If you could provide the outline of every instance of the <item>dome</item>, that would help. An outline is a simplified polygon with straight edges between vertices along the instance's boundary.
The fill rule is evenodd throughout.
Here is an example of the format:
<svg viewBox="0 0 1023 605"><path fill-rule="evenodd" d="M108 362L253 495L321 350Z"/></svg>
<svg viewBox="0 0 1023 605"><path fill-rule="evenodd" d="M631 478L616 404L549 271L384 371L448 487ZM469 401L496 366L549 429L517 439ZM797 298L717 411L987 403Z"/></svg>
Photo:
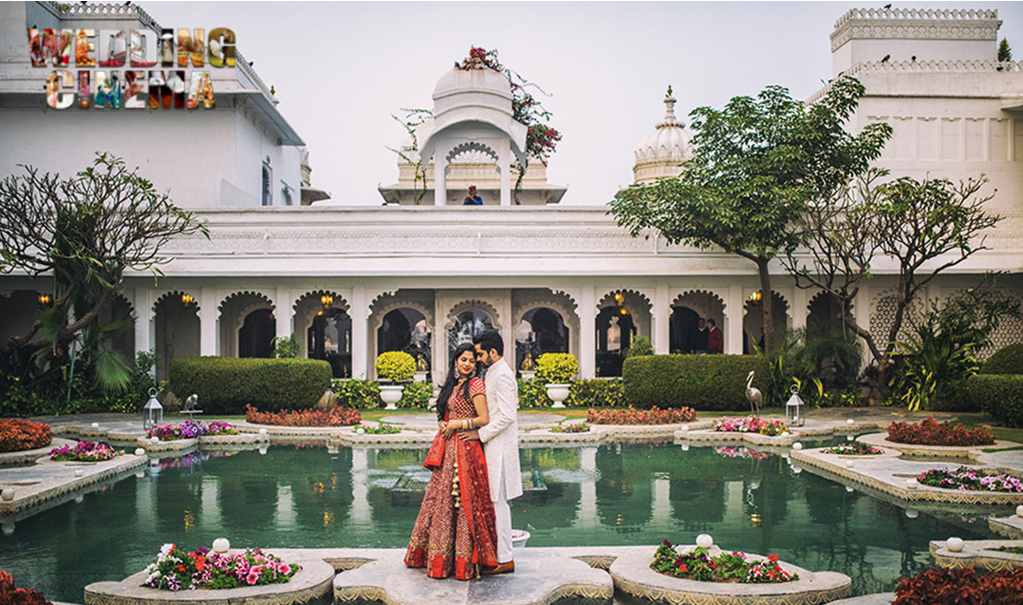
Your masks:
<svg viewBox="0 0 1023 605"><path fill-rule="evenodd" d="M433 94L434 106L433 117L439 120L446 112L465 107L482 107L498 111L510 117L512 113L512 92L507 78L496 71L486 68L481 68L465 70L453 68L441 76L437 83Z"/></svg>
<svg viewBox="0 0 1023 605"><path fill-rule="evenodd" d="M691 157L691 136L683 123L678 121L674 113L674 107L676 100L672 95L670 86L664 100L666 111L663 121L656 125L655 131L643 139L639 144L635 152L634 174L636 183L651 182L659 178L678 176L683 163Z"/></svg>

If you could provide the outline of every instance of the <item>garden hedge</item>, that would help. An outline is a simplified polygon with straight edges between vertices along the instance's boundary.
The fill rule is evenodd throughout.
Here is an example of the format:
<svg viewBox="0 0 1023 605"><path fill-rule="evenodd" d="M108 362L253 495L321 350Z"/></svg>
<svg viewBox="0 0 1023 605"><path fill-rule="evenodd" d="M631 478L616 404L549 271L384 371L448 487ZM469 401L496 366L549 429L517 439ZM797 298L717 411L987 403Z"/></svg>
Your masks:
<svg viewBox="0 0 1023 605"><path fill-rule="evenodd" d="M990 375L983 374L970 377L966 382L964 390L964 398L973 408L982 410L994 419L1006 426L1013 427L1023 427L1023 375L1018 374Z"/></svg>
<svg viewBox="0 0 1023 605"><path fill-rule="evenodd" d="M198 395L200 409L209 414L244 414L246 405L251 405L261 411L274 411L312 408L330 387L331 369L327 361L306 359L278 359L210 357L183 357L172 359L169 369L170 388L181 401L193 393Z"/></svg>
<svg viewBox="0 0 1023 605"><path fill-rule="evenodd" d="M691 407L697 410L741 410L749 406L745 393L747 377L750 371L756 371L754 386L766 392L769 369L766 361L756 356L730 355L652 355L627 358L624 362L623 371L624 392L626 403L637 408L648 409L652 407L667 408Z"/></svg>
<svg viewBox="0 0 1023 605"><path fill-rule="evenodd" d="M1014 344L1002 348L989 358L982 366L980 370L980 374L1023 374L1023 344Z"/></svg>

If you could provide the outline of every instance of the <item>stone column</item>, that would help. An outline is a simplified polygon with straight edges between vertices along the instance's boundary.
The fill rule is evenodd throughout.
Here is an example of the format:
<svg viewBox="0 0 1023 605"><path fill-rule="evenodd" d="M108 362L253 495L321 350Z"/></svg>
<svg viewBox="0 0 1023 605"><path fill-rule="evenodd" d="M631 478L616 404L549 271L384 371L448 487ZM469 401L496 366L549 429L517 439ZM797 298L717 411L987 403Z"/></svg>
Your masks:
<svg viewBox="0 0 1023 605"><path fill-rule="evenodd" d="M671 311L668 287L664 284L658 284L655 290L652 305L652 327L651 331L653 348L656 354L670 354L670 315Z"/></svg>
<svg viewBox="0 0 1023 605"><path fill-rule="evenodd" d="M807 319L808 311L807 307L808 303L807 289L795 287L792 295L790 308L792 320L792 329L805 328Z"/></svg>
<svg viewBox="0 0 1023 605"><path fill-rule="evenodd" d="M277 287L275 296L276 336L280 338L289 338L294 331L294 309L292 303L291 290L283 287Z"/></svg>
<svg viewBox="0 0 1023 605"><path fill-rule="evenodd" d="M220 354L219 339L220 335L216 293L213 288L201 288L199 292L200 343L200 356L214 356Z"/></svg>
<svg viewBox="0 0 1023 605"><path fill-rule="evenodd" d="M134 306L137 316L135 324L135 346L137 351L148 351L155 348L153 333L154 316L152 306L152 291L148 288L140 287L135 289L134 296Z"/></svg>
<svg viewBox="0 0 1023 605"><path fill-rule="evenodd" d="M434 203L436 206L447 205L446 196L446 187L447 147L439 144L435 148L434 160L435 166L435 199Z"/></svg>
<svg viewBox="0 0 1023 605"><path fill-rule="evenodd" d="M864 284L859 289L855 297L852 302L853 306L852 311L859 326L868 331L870 328L870 311L871 299L874 294L871 287ZM873 361L873 357L865 341L861 338L857 338L857 341L860 345L862 353L862 370Z"/></svg>
<svg viewBox="0 0 1023 605"><path fill-rule="evenodd" d="M725 346L724 354L742 354L743 346L743 308L744 300L742 287L737 285L729 286L726 302L726 308L727 316L726 320L727 326Z"/></svg>
<svg viewBox="0 0 1023 605"><path fill-rule="evenodd" d="M352 321L352 378L367 379L368 309L365 288L361 285L353 286L351 304L349 311Z"/></svg>
<svg viewBox="0 0 1023 605"><path fill-rule="evenodd" d="M446 302L435 289L434 294L434 322L431 343L432 368L431 379L436 386L442 384L446 377L447 371L447 334L445 328L447 317Z"/></svg>
<svg viewBox="0 0 1023 605"><path fill-rule="evenodd" d="M583 285L580 291L580 295L576 311L580 321L579 346L579 352L580 372L583 379L591 379L595 377L596 371L595 353L596 349L595 318L597 314L594 287L590 285Z"/></svg>
<svg viewBox="0 0 1023 605"><path fill-rule="evenodd" d="M500 178L500 202L501 206L510 206L512 202L510 179L511 156L510 143L507 139L503 139L500 148L500 160L501 164L499 168Z"/></svg>

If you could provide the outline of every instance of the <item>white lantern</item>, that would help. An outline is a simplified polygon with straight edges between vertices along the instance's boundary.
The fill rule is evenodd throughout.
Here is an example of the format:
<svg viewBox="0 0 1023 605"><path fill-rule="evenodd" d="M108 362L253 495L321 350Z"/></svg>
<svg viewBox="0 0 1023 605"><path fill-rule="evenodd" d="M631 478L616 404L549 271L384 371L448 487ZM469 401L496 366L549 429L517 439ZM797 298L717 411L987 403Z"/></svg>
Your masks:
<svg viewBox="0 0 1023 605"><path fill-rule="evenodd" d="M919 486L919 481L915 478L910 478L906 480L906 488L910 490L916 490Z"/></svg>
<svg viewBox="0 0 1023 605"><path fill-rule="evenodd" d="M222 537L214 540L212 546L214 552L223 554L227 552L230 548L230 543L228 539Z"/></svg>
<svg viewBox="0 0 1023 605"><path fill-rule="evenodd" d="M786 405L786 423L790 426L804 426L805 422L804 413L805 415L805 404L798 395L799 387L795 384L791 386L790 391L792 394Z"/></svg>
<svg viewBox="0 0 1023 605"><path fill-rule="evenodd" d="M145 405L143 411L143 429L147 431L152 428L162 423L163 419L163 408L156 396L157 392L157 388L151 388L149 392L150 396L149 400Z"/></svg>
<svg viewBox="0 0 1023 605"><path fill-rule="evenodd" d="M952 552L961 552L964 547L964 542L961 538L955 537L951 537L947 539L946 544L947 549Z"/></svg>
<svg viewBox="0 0 1023 605"><path fill-rule="evenodd" d="M792 449L797 451L802 450L803 445L799 442L795 442L792 446Z"/></svg>
<svg viewBox="0 0 1023 605"><path fill-rule="evenodd" d="M145 455L145 450L140 447L135 449L134 453L135 455L140 457Z"/></svg>
<svg viewBox="0 0 1023 605"><path fill-rule="evenodd" d="M708 534L704 533L697 536L696 541L697 546L705 549L709 549L713 545L713 541L712 537Z"/></svg>

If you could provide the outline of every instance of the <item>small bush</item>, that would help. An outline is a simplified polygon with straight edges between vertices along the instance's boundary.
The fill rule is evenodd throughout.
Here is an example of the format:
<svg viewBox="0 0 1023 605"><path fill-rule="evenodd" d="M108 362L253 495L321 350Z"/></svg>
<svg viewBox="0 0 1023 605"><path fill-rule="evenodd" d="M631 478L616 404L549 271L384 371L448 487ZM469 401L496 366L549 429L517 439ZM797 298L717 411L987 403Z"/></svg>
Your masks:
<svg viewBox="0 0 1023 605"><path fill-rule="evenodd" d="M54 605L45 599L44 594L32 588L24 588L15 586L13 578L9 573L0 570L0 604L7 605Z"/></svg>
<svg viewBox="0 0 1023 605"><path fill-rule="evenodd" d="M1014 344L1002 348L989 358L982 366L979 373L984 374L1023 374L1023 344Z"/></svg>
<svg viewBox="0 0 1023 605"><path fill-rule="evenodd" d="M199 406L207 414L240 414L250 404L260 410L275 411L286 409L305 409L314 407L330 386L331 368L327 361L306 359L278 359L207 357L182 357L171 360L169 369L170 389L182 400L193 392L199 396Z"/></svg>
<svg viewBox="0 0 1023 605"><path fill-rule="evenodd" d="M697 415L696 411L687 407L663 410L656 407L648 410L638 410L631 407L627 410L619 410L611 409L599 410L589 409L587 415L587 422L594 424L625 425L650 425L683 423L695 420Z"/></svg>
<svg viewBox="0 0 1023 605"><path fill-rule="evenodd" d="M626 357L644 356L647 355L653 355L654 351L652 345L651 338L644 336L636 336L633 340Z"/></svg>
<svg viewBox="0 0 1023 605"><path fill-rule="evenodd" d="M564 404L570 407L623 407L625 403L623 381L619 378L611 379L597 379L579 380L572 383L569 396Z"/></svg>
<svg viewBox="0 0 1023 605"><path fill-rule="evenodd" d="M640 408L660 407L665 408L691 407L697 410L732 410L746 408L749 404L745 394L747 376L751 370L756 372L754 386L761 386L768 375L768 364L761 357L734 355L654 355L626 358L623 367L623 378L625 403Z"/></svg>
<svg viewBox="0 0 1023 605"><path fill-rule="evenodd" d="M523 409L549 407L554 404L547 395L546 386L544 382L538 378L532 379L522 379L518 380L518 386L519 408Z"/></svg>
<svg viewBox="0 0 1023 605"><path fill-rule="evenodd" d="M15 419L0 420L0 452L10 452L36 449L45 447L52 442L51 427L47 424Z"/></svg>
<svg viewBox="0 0 1023 605"><path fill-rule="evenodd" d="M397 382L406 381L412 379L414 375L416 366L414 358L409 354L402 351L391 351L380 354L377 358L375 365L377 376L382 380Z"/></svg>
<svg viewBox="0 0 1023 605"><path fill-rule="evenodd" d="M971 429L967 429L960 423L953 425L949 423L939 423L932 417L917 423L911 423L893 422L888 429L888 440L899 443L944 446L961 446L990 445L996 441L989 427L984 426Z"/></svg>
<svg viewBox="0 0 1023 605"><path fill-rule="evenodd" d="M545 353L538 358L537 363L537 377L542 381L549 384L562 384L569 383L579 370L579 365L577 360L573 355L566 353Z"/></svg>
<svg viewBox="0 0 1023 605"><path fill-rule="evenodd" d="M954 569L938 567L926 571L912 577L901 579L895 589L896 598L891 605L921 605L953 603L957 605L1017 605L1020 601L1020 594L1023 590L1023 568L1019 567L989 573L979 577L972 567Z"/></svg>
<svg viewBox="0 0 1023 605"><path fill-rule="evenodd" d="M433 396L433 387L431 383L427 382L413 382L405 385L402 394L402 399L395 405L399 408L407 408L428 409L430 400Z"/></svg>
<svg viewBox="0 0 1023 605"><path fill-rule="evenodd" d="M284 426L318 427L349 426L360 423L362 419L361 414L358 409L348 409L337 406L326 412L317 410L288 410L275 413L259 411L251 406L246 406L246 420L251 423Z"/></svg>
<svg viewBox="0 0 1023 605"><path fill-rule="evenodd" d="M972 409L982 410L998 422L1009 427L1023 427L1023 375L1005 374L1007 375L980 375L974 376L967 380L964 390L964 398L968 406Z"/></svg>
<svg viewBox="0 0 1023 605"><path fill-rule="evenodd" d="M384 403L380 397L379 384L375 381L356 379L332 379L331 384L331 389L338 399L338 405L343 407L361 409L383 407Z"/></svg>

